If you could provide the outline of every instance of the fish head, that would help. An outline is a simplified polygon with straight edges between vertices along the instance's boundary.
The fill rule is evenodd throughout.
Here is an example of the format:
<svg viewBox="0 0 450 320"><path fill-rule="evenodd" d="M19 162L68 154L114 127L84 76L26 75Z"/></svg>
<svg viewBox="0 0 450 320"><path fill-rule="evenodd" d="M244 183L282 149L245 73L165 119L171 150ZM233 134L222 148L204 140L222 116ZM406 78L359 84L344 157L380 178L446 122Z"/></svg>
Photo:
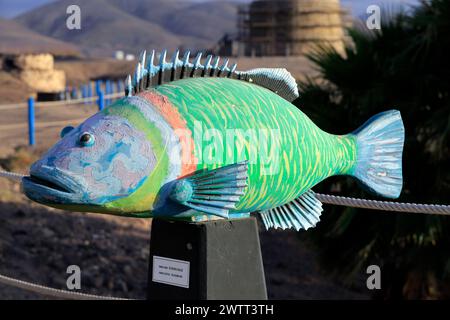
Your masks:
<svg viewBox="0 0 450 320"><path fill-rule="evenodd" d="M62 138L40 159L31 166L29 176L23 179L23 190L27 197L37 202L54 207L71 210L109 213L126 215L136 210L136 202L143 199L132 199L131 195L135 193L148 178L157 165L156 156L151 142L145 133L140 130L125 116L100 112L91 117L76 128L66 128L61 132Z"/></svg>

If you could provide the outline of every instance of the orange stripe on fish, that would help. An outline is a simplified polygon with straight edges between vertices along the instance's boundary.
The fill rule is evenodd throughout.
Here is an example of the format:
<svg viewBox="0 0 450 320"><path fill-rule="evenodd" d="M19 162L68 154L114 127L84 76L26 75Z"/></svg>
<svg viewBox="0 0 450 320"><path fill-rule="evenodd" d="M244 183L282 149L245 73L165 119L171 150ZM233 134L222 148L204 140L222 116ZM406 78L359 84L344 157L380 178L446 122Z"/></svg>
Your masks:
<svg viewBox="0 0 450 320"><path fill-rule="evenodd" d="M195 171L197 167L198 160L195 156L194 149L194 141L191 132L187 126L186 121L179 112L177 108L172 105L167 97L151 91L140 92L137 96L142 97L152 104L169 124L173 128L174 132L179 138L181 146L181 170L180 177Z"/></svg>

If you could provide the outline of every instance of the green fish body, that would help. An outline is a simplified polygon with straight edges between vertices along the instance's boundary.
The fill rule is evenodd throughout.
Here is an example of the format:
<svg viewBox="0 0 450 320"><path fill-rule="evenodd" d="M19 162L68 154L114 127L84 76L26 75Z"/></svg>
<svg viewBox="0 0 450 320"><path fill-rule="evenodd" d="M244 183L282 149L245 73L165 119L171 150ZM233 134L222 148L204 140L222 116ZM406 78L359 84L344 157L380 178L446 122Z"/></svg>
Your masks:
<svg viewBox="0 0 450 320"><path fill-rule="evenodd" d="M385 112L370 119L359 130L347 135L332 135L321 130L302 112L290 102L298 96L296 82L285 69L256 69L239 73L234 66L228 69L227 62L219 68L217 58L208 57L204 65L200 65L200 55L190 64L188 54L180 61L176 52L171 63L165 62L165 53L161 54L159 66L153 66L154 51L145 69L146 54L142 54L133 83L128 77L126 96L98 113L73 130L65 130L63 138L41 159L32 166L30 178L24 178L24 191L31 199L58 208L145 217L157 216L172 219L187 219L197 221L214 218L235 218L245 216L252 212L259 212L266 227L304 229L314 226L319 220L322 209L311 188L328 177L336 175L352 175L377 194L393 198L398 197L402 185L401 160L404 136L404 130L399 112L394 110Z"/></svg>
<svg viewBox="0 0 450 320"><path fill-rule="evenodd" d="M196 149L197 158L203 158L196 168L209 170L228 165L244 160L249 160L248 169L248 188L233 211L246 212L259 211L279 206L296 198L327 177L339 174L351 174L356 159L356 148L355 139L352 135L344 136L331 135L321 130L302 112L292 104L266 88L238 80L223 78L193 78L162 85L153 90L156 94L164 96L178 111L186 122L187 128L193 133L203 134L203 138L196 139L204 144ZM205 134L208 130L219 133L206 140ZM225 138L234 133L234 139L227 142Z"/></svg>

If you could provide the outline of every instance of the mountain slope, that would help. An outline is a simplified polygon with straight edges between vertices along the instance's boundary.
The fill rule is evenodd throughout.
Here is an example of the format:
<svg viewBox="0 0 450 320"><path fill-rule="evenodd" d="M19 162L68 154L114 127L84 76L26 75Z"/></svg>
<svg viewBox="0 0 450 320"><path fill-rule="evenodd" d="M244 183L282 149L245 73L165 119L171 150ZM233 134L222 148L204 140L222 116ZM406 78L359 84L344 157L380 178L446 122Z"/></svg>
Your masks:
<svg viewBox="0 0 450 320"><path fill-rule="evenodd" d="M135 53L141 50L143 46L160 48L162 43L171 50L181 45L181 40L175 35L165 30L157 24L141 20L122 11L104 0L62 0L41 7L16 18L17 21L26 26L33 27L39 33L65 41L78 44L83 47L84 51L89 54L99 55L110 54L115 50L124 50ZM80 5L81 12L81 30L69 30L66 26L66 8L72 4Z"/></svg>
<svg viewBox="0 0 450 320"><path fill-rule="evenodd" d="M56 55L65 56L70 56L79 55L79 50L75 45L50 38L37 33L27 28L12 20L0 19L0 53L8 54L23 53L35 53L50 52Z"/></svg>
<svg viewBox="0 0 450 320"><path fill-rule="evenodd" d="M178 47L193 49L202 49L210 47L215 44L225 32L232 31L235 23L236 5L220 2L200 4L171 0L151 0L147 1L129 0L61 0L38 8L16 18L16 21L44 35L79 45L87 55L110 55L116 50L124 50L128 52L137 53L144 48L160 50L164 48L172 50ZM66 26L66 8L73 3L79 5L81 10L81 30L69 30Z"/></svg>
<svg viewBox="0 0 450 320"><path fill-rule="evenodd" d="M109 0L112 4L121 9L146 21L151 21L157 23L172 33L180 35L194 37L214 43L218 40L226 33L235 32L236 28L237 4L226 1L210 1L199 3L195 3L186 1L166 0L153 0L149 1L135 0Z"/></svg>

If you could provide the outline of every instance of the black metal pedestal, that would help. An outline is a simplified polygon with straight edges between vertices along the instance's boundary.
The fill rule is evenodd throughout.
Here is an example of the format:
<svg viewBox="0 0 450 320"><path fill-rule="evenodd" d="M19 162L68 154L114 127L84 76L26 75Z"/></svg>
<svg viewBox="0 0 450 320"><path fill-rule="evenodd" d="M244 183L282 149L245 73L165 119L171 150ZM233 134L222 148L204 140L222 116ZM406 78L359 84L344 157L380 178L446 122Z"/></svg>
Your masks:
<svg viewBox="0 0 450 320"><path fill-rule="evenodd" d="M198 223L154 219L152 223L150 251L150 260L148 294L148 300L171 299L267 299L265 280L257 226L255 218L247 218L232 220L220 220Z"/></svg>

